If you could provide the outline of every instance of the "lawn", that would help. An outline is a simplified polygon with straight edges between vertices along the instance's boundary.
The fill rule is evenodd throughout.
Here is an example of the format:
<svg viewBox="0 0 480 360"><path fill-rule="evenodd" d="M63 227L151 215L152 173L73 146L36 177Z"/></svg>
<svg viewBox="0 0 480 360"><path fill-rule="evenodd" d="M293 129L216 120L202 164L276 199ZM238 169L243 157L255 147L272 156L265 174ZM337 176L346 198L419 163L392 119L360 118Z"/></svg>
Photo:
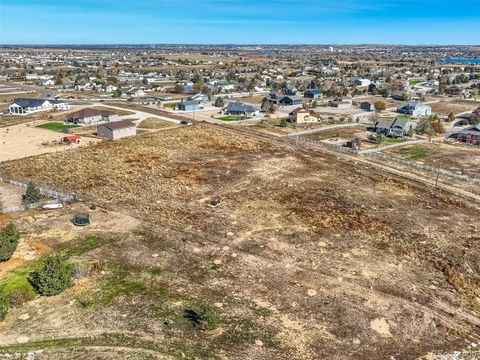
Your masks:
<svg viewBox="0 0 480 360"><path fill-rule="evenodd" d="M406 141L404 138L385 138L384 141L385 143L392 144L402 143Z"/></svg>
<svg viewBox="0 0 480 360"><path fill-rule="evenodd" d="M31 261L21 265L10 271L0 279L0 288L4 294L8 295L14 292L24 292L28 293L30 297L34 297L34 292L33 288L28 280L29 273L35 270L39 262L37 261Z"/></svg>
<svg viewBox="0 0 480 360"><path fill-rule="evenodd" d="M36 127L44 129L52 130L53 131L57 131L61 132L64 129L69 129L81 127L78 125L65 125L64 123L56 122L49 122L36 126Z"/></svg>
<svg viewBox="0 0 480 360"><path fill-rule="evenodd" d="M175 109L175 108L177 105L177 103L173 102L169 103L167 103L163 104L163 106L164 108Z"/></svg>
<svg viewBox="0 0 480 360"><path fill-rule="evenodd" d="M235 121L251 119L251 117L235 116L225 116L218 118L218 120L227 121Z"/></svg>
<svg viewBox="0 0 480 360"><path fill-rule="evenodd" d="M421 80L409 80L409 85L412 86L412 87L421 82Z"/></svg>
<svg viewBox="0 0 480 360"><path fill-rule="evenodd" d="M424 160L425 158L432 154L431 150L424 147L414 146L412 147L405 147L398 150L398 153L409 160L418 161Z"/></svg>

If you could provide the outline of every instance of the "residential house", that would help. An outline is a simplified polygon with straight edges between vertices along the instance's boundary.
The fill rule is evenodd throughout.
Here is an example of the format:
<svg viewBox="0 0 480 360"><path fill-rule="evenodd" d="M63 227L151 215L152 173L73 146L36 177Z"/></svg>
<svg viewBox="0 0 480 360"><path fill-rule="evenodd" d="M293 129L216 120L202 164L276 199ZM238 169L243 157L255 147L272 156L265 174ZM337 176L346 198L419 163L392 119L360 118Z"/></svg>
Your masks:
<svg viewBox="0 0 480 360"><path fill-rule="evenodd" d="M400 118L385 118L377 121L374 126L373 131L379 134L390 137L403 137L407 135L411 131L412 127L412 123L410 119Z"/></svg>
<svg viewBox="0 0 480 360"><path fill-rule="evenodd" d="M291 85L286 85L282 90L282 92L285 94L283 95L294 96L297 94L298 90L295 86Z"/></svg>
<svg viewBox="0 0 480 360"><path fill-rule="evenodd" d="M478 125L473 125L465 128L458 132L450 136L451 138L455 138L457 142L467 144L476 145L480 145L480 124L476 124Z"/></svg>
<svg viewBox="0 0 480 360"><path fill-rule="evenodd" d="M375 105L369 102L361 102L360 104L360 108L363 110L371 112L376 110Z"/></svg>
<svg viewBox="0 0 480 360"><path fill-rule="evenodd" d="M254 116L259 115L260 111L257 107L251 105L247 105L243 103L239 102L230 102L223 110L224 114L228 115L243 116L253 117Z"/></svg>
<svg viewBox="0 0 480 360"><path fill-rule="evenodd" d="M110 120L111 113L107 111L100 110L92 108L87 108L68 114L65 120L65 123L74 124L96 124L100 122L109 122Z"/></svg>
<svg viewBox="0 0 480 360"><path fill-rule="evenodd" d="M9 106L9 113L13 115L24 114L28 114L41 111L54 110L65 110L69 109L69 105L64 102L60 100L35 99L27 98L18 98L13 101Z"/></svg>
<svg viewBox="0 0 480 360"><path fill-rule="evenodd" d="M359 87L368 87L371 83L371 81L367 79L358 78L354 80L354 84L358 86Z"/></svg>
<svg viewBox="0 0 480 360"><path fill-rule="evenodd" d="M352 105L352 104L351 100L341 99L343 98L336 98L334 99L329 101L328 104L330 107L334 107L340 109L346 109L351 107Z"/></svg>
<svg viewBox="0 0 480 360"><path fill-rule="evenodd" d="M121 120L121 121L105 123L97 126L97 135L111 140L115 140L126 137L136 135L136 125L132 121L128 120Z"/></svg>
<svg viewBox="0 0 480 360"><path fill-rule="evenodd" d="M145 91L142 89L136 88L132 88L126 91L126 95L130 96L131 97L144 97L145 95Z"/></svg>
<svg viewBox="0 0 480 360"><path fill-rule="evenodd" d="M192 100L188 100L182 99L182 101L177 104L177 109L183 111L193 111L200 110L204 109L204 105L199 101Z"/></svg>
<svg viewBox="0 0 480 360"><path fill-rule="evenodd" d="M209 97L207 95L200 93L198 93L188 98L188 100L194 101L198 101L204 103L209 101Z"/></svg>
<svg viewBox="0 0 480 360"><path fill-rule="evenodd" d="M295 105L299 105L303 104L303 100L301 97L295 96L284 96L279 100L279 104L282 105L288 106Z"/></svg>
<svg viewBox="0 0 480 360"><path fill-rule="evenodd" d="M410 115L414 117L424 116L428 116L431 115L432 111L431 112L431 107L422 103L417 101L414 101L407 104L403 105L398 108L397 107L397 112L403 114Z"/></svg>
<svg viewBox="0 0 480 360"><path fill-rule="evenodd" d="M310 99L315 99L321 97L322 93L321 90L317 89L310 89L304 92L304 97Z"/></svg>
<svg viewBox="0 0 480 360"><path fill-rule="evenodd" d="M277 105L279 104L280 100L284 97L283 94L279 93L269 93L269 95L264 98L263 101L267 101Z"/></svg>
<svg viewBox="0 0 480 360"><path fill-rule="evenodd" d="M289 119L291 122L295 122L297 124L311 123L315 123L319 121L319 119L317 116L310 114L310 112L306 110L301 107L298 108L289 113Z"/></svg>

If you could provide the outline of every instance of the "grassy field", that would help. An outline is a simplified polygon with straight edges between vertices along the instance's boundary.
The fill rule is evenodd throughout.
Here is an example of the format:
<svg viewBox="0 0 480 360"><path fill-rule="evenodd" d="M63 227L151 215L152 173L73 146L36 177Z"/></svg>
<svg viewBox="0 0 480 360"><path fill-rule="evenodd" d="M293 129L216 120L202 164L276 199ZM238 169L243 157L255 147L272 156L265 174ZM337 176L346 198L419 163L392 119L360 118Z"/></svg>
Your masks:
<svg viewBox="0 0 480 360"><path fill-rule="evenodd" d="M175 126L175 124L165 121L160 120L156 118L148 118L144 120L138 125L138 128L145 129L158 129Z"/></svg>
<svg viewBox="0 0 480 360"><path fill-rule="evenodd" d="M78 128L81 126L77 125L65 125L64 123L54 122L49 122L36 126L36 127L49 130L56 131L60 132L65 129L71 129Z"/></svg>
<svg viewBox="0 0 480 360"><path fill-rule="evenodd" d="M421 161L423 160L433 152L429 149L421 146L407 146L409 147L404 147L397 150L398 154L407 159L415 161Z"/></svg>

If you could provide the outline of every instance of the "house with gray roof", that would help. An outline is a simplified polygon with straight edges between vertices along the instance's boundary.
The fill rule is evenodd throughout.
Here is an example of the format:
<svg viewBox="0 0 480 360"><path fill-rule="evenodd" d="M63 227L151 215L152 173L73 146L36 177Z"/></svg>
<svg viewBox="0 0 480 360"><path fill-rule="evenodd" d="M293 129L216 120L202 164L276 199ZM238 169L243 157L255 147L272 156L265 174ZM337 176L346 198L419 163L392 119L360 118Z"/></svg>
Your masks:
<svg viewBox="0 0 480 360"><path fill-rule="evenodd" d="M411 131L412 127L412 123L410 119L400 118L385 118L377 121L374 126L373 131L379 134L390 137L403 137L407 135Z"/></svg>
<svg viewBox="0 0 480 360"><path fill-rule="evenodd" d="M224 114L228 115L241 116L245 116L252 117L257 115L261 112L260 111L257 107L239 102L230 102L223 110Z"/></svg>
<svg viewBox="0 0 480 360"><path fill-rule="evenodd" d="M44 111L56 109L61 110L65 110L69 109L69 105L64 102L60 100L39 99L25 98L16 98L9 106L9 113L13 115L23 115L41 111Z"/></svg>

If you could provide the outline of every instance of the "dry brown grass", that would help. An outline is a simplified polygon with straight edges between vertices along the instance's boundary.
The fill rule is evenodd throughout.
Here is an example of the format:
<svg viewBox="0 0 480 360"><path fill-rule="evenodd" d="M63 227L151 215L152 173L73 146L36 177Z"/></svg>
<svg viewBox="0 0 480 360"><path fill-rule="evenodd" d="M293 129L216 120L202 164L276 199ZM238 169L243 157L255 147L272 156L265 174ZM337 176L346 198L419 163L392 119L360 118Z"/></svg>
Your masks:
<svg viewBox="0 0 480 360"><path fill-rule="evenodd" d="M37 300L13 312L0 327L0 332L9 340L21 335L34 338L48 331L48 337L95 336L101 333L126 333L186 352L186 357L195 358L189 351L198 350L197 358L314 360L319 359L383 359L391 357L413 359L435 349L452 350L462 348L475 336L480 337L478 307L472 297L470 278L478 278L478 242L479 226L475 210L459 199L388 176L372 168L354 164L324 153L283 146L206 124L201 124L101 144L68 154L56 154L3 164L2 175L28 179L68 191L75 191L92 201L134 216L143 221L143 229L133 234L115 226L102 226L114 233L112 241L79 258L95 265L95 271L61 297ZM91 289L109 291L105 284L112 271L105 262L127 270L127 276L142 280L147 287L141 292L123 294L105 307L88 309L71 305ZM222 328L213 332L195 332L182 316L183 309L200 300L218 304ZM26 226L30 232L43 225L54 238L55 229L65 227L65 218ZM391 337L377 331L371 324L379 318L388 328ZM455 272L440 270L436 261L439 257L455 267ZM210 206L209 201L216 194L224 200L218 207ZM153 277L149 271L155 265L166 275ZM18 316L27 312L32 315L29 322L18 321Z"/></svg>

